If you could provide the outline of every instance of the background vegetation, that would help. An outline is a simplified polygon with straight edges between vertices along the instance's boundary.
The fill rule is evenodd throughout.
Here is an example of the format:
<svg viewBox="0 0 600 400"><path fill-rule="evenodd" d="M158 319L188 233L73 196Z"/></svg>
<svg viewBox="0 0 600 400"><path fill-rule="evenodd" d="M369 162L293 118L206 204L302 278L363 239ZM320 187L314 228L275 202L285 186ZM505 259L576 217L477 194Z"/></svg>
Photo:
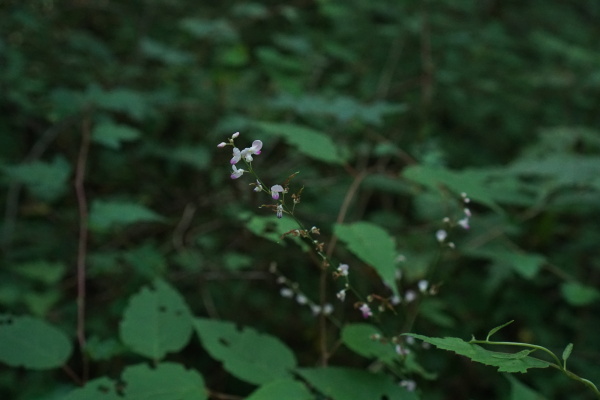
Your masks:
<svg viewBox="0 0 600 400"><path fill-rule="evenodd" d="M593 1L415 1L326 0L282 2L109 1L5 1L0 2L0 164L2 193L0 311L7 315L39 317L68 335L78 349L78 300L82 295L77 272L86 269L85 357L76 350L66 361L69 370L39 371L0 365L0 397L12 399L59 399L85 378L116 377L129 365L143 361L118 331L130 298L146 285L164 280L177 290L196 316L234 322L277 337L293 350L300 366L328 365L373 369L373 362L339 343L340 330L329 324L325 341L331 354L324 355L319 320L309 309L280 296L280 284L268 268L272 265L318 302L321 273L310 252L293 239L280 240L272 211L258 207L270 200L249 190L249 179L230 180L229 153L215 146L238 130L243 148L257 138L264 142L263 152L252 164L273 185L300 171L290 185L305 188L296 214L308 226L318 226L333 260L349 264L361 293L387 293L378 276L341 240L334 240L334 223L372 222L395 239L403 295L425 277L439 286L438 294L422 300L410 331L430 336L481 337L491 328L514 318L515 322L498 334L505 339L542 344L559 353L569 341L575 344L569 363L573 371L600 384L600 253L600 112L600 3ZM548 369L510 378L451 353L415 347L419 365L431 373L407 372L422 399L528 398L590 399L586 389ZM215 399L221 392L244 398L256 387L230 372L194 340L166 359L200 370ZM471 197L471 230L451 230L455 251L441 247L434 237L444 217L459 218L462 212L461 191ZM335 306L334 317L345 324L364 321L349 299L342 305L334 296L340 285L328 279L326 300ZM400 315L381 319L382 332L398 336L414 311L409 305ZM334 147L314 149L315 138Z"/></svg>

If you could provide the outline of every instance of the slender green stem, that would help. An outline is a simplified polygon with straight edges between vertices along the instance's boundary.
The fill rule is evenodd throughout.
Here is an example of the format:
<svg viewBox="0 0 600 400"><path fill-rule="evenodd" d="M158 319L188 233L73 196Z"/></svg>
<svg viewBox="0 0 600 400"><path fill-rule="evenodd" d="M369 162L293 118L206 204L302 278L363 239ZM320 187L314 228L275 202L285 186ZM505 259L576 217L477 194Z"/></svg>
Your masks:
<svg viewBox="0 0 600 400"><path fill-rule="evenodd" d="M544 347L537 345L525 343L517 342L502 342L492 341L476 340L472 340L468 343L477 344L502 345L509 346L513 346L530 348L535 350L539 350L545 352L551 356L561 370L562 370L561 362L559 358L552 352Z"/></svg>
<svg viewBox="0 0 600 400"><path fill-rule="evenodd" d="M563 372L566 376L583 384L593 391L598 399L600 396L600 392L594 383L586 379L581 377L566 369L566 368L557 356L552 352L546 348L538 345L518 342L502 342L483 340L472 340L468 343L475 344L500 345L509 346L513 346L529 348L535 350L539 350L549 354L556 363L550 363L551 366Z"/></svg>

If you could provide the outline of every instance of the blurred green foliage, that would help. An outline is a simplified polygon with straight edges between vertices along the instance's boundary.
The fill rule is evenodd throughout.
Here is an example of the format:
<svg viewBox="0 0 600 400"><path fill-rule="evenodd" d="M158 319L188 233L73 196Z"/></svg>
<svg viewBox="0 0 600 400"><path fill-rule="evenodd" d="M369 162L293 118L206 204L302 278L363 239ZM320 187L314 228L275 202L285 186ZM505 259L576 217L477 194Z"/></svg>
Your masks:
<svg viewBox="0 0 600 400"><path fill-rule="evenodd" d="M411 332L467 338L513 318L516 322L498 334L502 339L539 343L559 353L569 341L576 344L568 364L578 374L600 383L600 256L598 252L600 207L600 24L600 3L591 0L554 2L317 0L300 2L223 2L74 0L4 1L0 4L0 141L1 228L0 310L4 323L0 336L14 339L34 330L62 343L57 355L36 353L45 343L22 349L30 367L42 362L58 368L77 341L77 268L84 221L87 280L86 351L92 365L88 372L77 349L66 363L73 374L8 368L16 348L1 340L0 397L19 400L64 398L87 373L93 384L69 395L76 400L105 389L104 399L121 397L110 389L120 375L131 396L145 396L143 382L180 382L181 398L200 387L245 398L257 388L214 360L223 361L189 338L190 322L156 308L163 296L204 321L224 320L251 327L292 349L299 366L297 373L324 395L340 399L355 392L348 377L380 387L375 396L394 396L398 388L389 376L368 375L364 367L381 368L381 347L359 349L362 329L393 337L412 324ZM291 187L304 188L296 216L308 226L318 226L334 260L351 265L352 284L363 293L391 294L375 272L391 285L395 268L403 273L397 291L417 290L417 281L428 278L439 292L415 305L402 305L399 315L382 314L379 328L349 325L349 331L331 325L326 336L330 369L314 367L323 358L318 320L309 309L281 297L271 264L315 301L319 300L320 270L306 245L294 238L280 236L294 227L290 219L277 220L245 178L230 180L229 153L215 147L237 130L245 143L263 139L263 152L252 164L267 182L281 183L296 171ZM507 379L490 369L440 351L414 346L401 367L383 366L417 381L417 397L427 399L503 398L591 398L584 388L547 370ZM434 236L445 216L454 221L462 216L461 191L472 199L471 230L448 230L457 250L441 249ZM350 294L343 306L334 296L340 284L328 282L326 297L335 307L334 317L345 324L363 322ZM256 390L254 399L267 399L287 385L299 400L307 390L285 376ZM142 333L134 318L155 327L160 320L180 327L147 338L149 343L135 343ZM372 226L384 238L371 245L349 229L357 224ZM85 202L73 186L82 176ZM140 355L154 359L155 369L140 363ZM393 251L397 251L396 266L388 265ZM327 381L343 383L328 388Z"/></svg>

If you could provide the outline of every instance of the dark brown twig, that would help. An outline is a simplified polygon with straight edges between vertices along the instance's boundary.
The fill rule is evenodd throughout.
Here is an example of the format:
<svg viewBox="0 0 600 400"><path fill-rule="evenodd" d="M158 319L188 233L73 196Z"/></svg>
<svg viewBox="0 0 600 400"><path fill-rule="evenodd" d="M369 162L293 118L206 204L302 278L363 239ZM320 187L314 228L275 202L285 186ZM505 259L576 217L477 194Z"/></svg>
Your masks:
<svg viewBox="0 0 600 400"><path fill-rule="evenodd" d="M86 168L91 138L90 118L86 116L82 122L82 138L76 167L75 178L75 188L79 212L79 236L77 260L77 336L82 357L83 373L83 382L87 381L88 373L88 362L85 352L86 343L85 332L85 311L86 289L86 260L88 233L88 207L84 184Z"/></svg>

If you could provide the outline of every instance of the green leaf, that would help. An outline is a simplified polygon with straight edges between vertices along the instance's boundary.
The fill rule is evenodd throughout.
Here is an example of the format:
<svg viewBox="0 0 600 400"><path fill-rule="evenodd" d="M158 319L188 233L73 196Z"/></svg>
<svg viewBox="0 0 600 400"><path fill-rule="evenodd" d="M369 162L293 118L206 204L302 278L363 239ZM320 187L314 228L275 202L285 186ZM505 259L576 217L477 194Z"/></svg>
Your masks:
<svg viewBox="0 0 600 400"><path fill-rule="evenodd" d="M277 399L294 400L312 400L315 398L308 389L300 382L289 379L279 379L268 383L260 387L246 398L246 400L273 400Z"/></svg>
<svg viewBox="0 0 600 400"><path fill-rule="evenodd" d="M63 332L42 320L26 316L19 317L5 314L0 314L0 361L14 367L22 366L26 368L38 370L56 368L65 364L72 352L72 348L70 340Z"/></svg>
<svg viewBox="0 0 600 400"><path fill-rule="evenodd" d="M116 356L122 354L126 350L122 343L115 339L111 338L106 340L102 340L97 336L92 336L87 339L85 348L86 352L92 360L98 361L103 360L108 360Z"/></svg>
<svg viewBox="0 0 600 400"><path fill-rule="evenodd" d="M130 299L122 320L120 324L120 336L122 341L135 353L157 360L161 359L169 352L174 352L179 350L187 344L192 333L192 317L187 305L179 293L163 281L158 279L153 282L153 287L144 287Z"/></svg>
<svg viewBox="0 0 600 400"><path fill-rule="evenodd" d="M37 260L13 266L11 269L20 275L33 280L49 285L58 283L64 275L66 271L66 267L64 263L56 262L51 262L43 260Z"/></svg>
<svg viewBox="0 0 600 400"><path fill-rule="evenodd" d="M373 335L378 335L382 337L381 331L376 327L365 323L347 324L343 329L341 337L343 343L356 353L367 358L375 358L388 364L398 360L398 356L395 351L392 344L388 343L382 343L381 341L372 339Z"/></svg>
<svg viewBox="0 0 600 400"><path fill-rule="evenodd" d="M260 385L282 378L291 378L291 371L295 368L297 363L293 352L277 338L269 335L259 333L254 329L247 327L239 329L232 323L201 318L197 318L194 323L196 331L201 341L203 346L212 357L222 362L225 369L238 378L247 382Z"/></svg>
<svg viewBox="0 0 600 400"><path fill-rule="evenodd" d="M97 200L92 203L89 220L91 229L98 231L105 231L111 228L124 226L135 223L142 222L164 222L165 218L146 207L137 203L118 201L107 201Z"/></svg>
<svg viewBox="0 0 600 400"><path fill-rule="evenodd" d="M150 145L147 149L148 153L154 156L177 163L185 164L195 168L198 170L205 170L209 167L211 160L211 153L205 146L199 145L185 145L171 148L155 145Z"/></svg>
<svg viewBox="0 0 600 400"><path fill-rule="evenodd" d="M535 358L528 356L531 351L527 350L521 351L517 353L508 353L496 352L485 349L478 345L474 344L468 343L458 338L449 337L441 338L432 338L425 336L411 333L409 334L403 334L419 339L436 346L441 349L452 351L460 355L467 357L473 361L487 365L497 367L500 372L507 372L512 373L521 372L523 373L532 368L543 368L550 367L551 363Z"/></svg>
<svg viewBox="0 0 600 400"><path fill-rule="evenodd" d="M572 352L573 348L573 343L569 343L564 350L562 354L562 358L565 363L566 363Z"/></svg>
<svg viewBox="0 0 600 400"><path fill-rule="evenodd" d="M84 387L73 390L63 399L68 400L199 400L208 400L208 394L203 377L197 371L185 369L182 365L173 363L160 363L152 368L145 364L140 364L128 367L124 370L120 382L115 381L105 377L90 381Z"/></svg>
<svg viewBox="0 0 600 400"><path fill-rule="evenodd" d="M11 179L21 183L36 197L45 201L52 202L60 198L68 189L69 178L71 173L71 167L64 157L60 156L56 156L52 162L46 162L38 161L11 166L6 166L2 168L5 174Z"/></svg>
<svg viewBox="0 0 600 400"><path fill-rule="evenodd" d="M408 166L403 171L403 176L408 179L421 184L433 190L439 190L440 187L445 186L457 194L466 193L468 197L475 201L488 206L493 210L499 213L504 213L495 200L490 194L490 187L485 183L488 178L488 174L484 171L471 170L457 171L439 167L434 167L422 165Z"/></svg>
<svg viewBox="0 0 600 400"><path fill-rule="evenodd" d="M395 259L397 255L394 239L383 229L376 225L366 222L358 222L351 224L343 225L338 223L334 227L334 232L348 247L356 256L366 263L370 265L377 271L384 282L398 295L395 281L396 277L396 269Z"/></svg>
<svg viewBox="0 0 600 400"><path fill-rule="evenodd" d="M296 147L298 151L317 160L335 164L343 164L345 161L338 150L338 146L333 141L327 134L299 125L264 122L257 122L257 127L268 134L281 137L290 145Z"/></svg>
<svg viewBox="0 0 600 400"><path fill-rule="evenodd" d="M250 231L256 235L281 245L286 245L286 241L281 238L283 234L294 229L298 229L298 225L293 219L286 215L281 218L276 218L274 212L272 215L266 216L251 216L247 221L245 226Z"/></svg>
<svg viewBox="0 0 600 400"><path fill-rule="evenodd" d="M489 341L490 337L503 328L513 323L514 321L515 320L511 320L506 323L503 324L490 330L486 338L486 341Z"/></svg>
<svg viewBox="0 0 600 400"><path fill-rule="evenodd" d="M86 383L84 387L72 390L62 400L124 400L123 397L118 394L116 389L117 383L111 379L106 377L95 379Z"/></svg>
<svg viewBox="0 0 600 400"><path fill-rule="evenodd" d="M509 382L511 387L510 392L510 396L509 400L545 400L544 396L525 385L510 375L505 375Z"/></svg>
<svg viewBox="0 0 600 400"><path fill-rule="evenodd" d="M195 370L189 369L185 369L182 365L173 363L160 363L154 369L145 364L136 365L128 368L122 373L122 378L125 383L124 394L124 400L203 400L208 399L208 394L203 377Z"/></svg>
<svg viewBox="0 0 600 400"><path fill-rule="evenodd" d="M570 304L574 306L583 306L587 305L596 301L600 298L600 292L596 288L584 285L578 282L566 282L561 285L561 291L562 295L566 301Z"/></svg>
<svg viewBox="0 0 600 400"><path fill-rule="evenodd" d="M120 149L122 143L136 140L141 136L141 132L137 129L124 125L107 122L97 125L92 132L92 140L109 148L117 150Z"/></svg>
<svg viewBox="0 0 600 400"><path fill-rule="evenodd" d="M182 65L189 64L193 59L192 55L188 52L182 51L157 41L147 38L143 38L140 43L141 52L148 57L163 62L163 63L177 66Z"/></svg>
<svg viewBox="0 0 600 400"><path fill-rule="evenodd" d="M304 368L297 371L299 375L307 381L313 387L324 395L334 400L367 399L379 399L386 398L389 400L417 400L417 395L401 387L389 376L370 373L366 371L357 369L338 367L325 367L323 368Z"/></svg>
<svg viewBox="0 0 600 400"><path fill-rule="evenodd" d="M123 88L119 88L107 91L105 91L96 85L91 85L87 90L86 97L88 101L106 110L115 112L124 113L137 120L141 120L149 114L151 110L147 101L147 95L139 91Z"/></svg>
<svg viewBox="0 0 600 400"><path fill-rule="evenodd" d="M503 243L493 242L482 247L466 250L469 255L473 256L486 258L494 261L497 265L512 269L515 272L526 279L534 279L538 273L546 262L546 258L540 254L532 253L526 253L515 249Z"/></svg>

